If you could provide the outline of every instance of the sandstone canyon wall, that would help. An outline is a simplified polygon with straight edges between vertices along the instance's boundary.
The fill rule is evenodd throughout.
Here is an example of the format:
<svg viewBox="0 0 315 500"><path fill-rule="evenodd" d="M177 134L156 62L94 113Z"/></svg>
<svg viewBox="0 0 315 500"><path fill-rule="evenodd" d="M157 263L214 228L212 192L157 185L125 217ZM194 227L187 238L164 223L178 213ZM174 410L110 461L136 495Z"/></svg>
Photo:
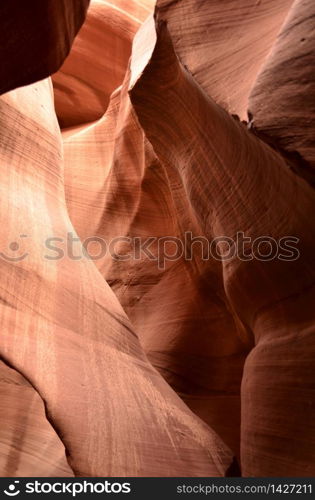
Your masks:
<svg viewBox="0 0 315 500"><path fill-rule="evenodd" d="M312 0L156 0L83 0L32 0L32 9L25 11L18 2L6 0L0 6L1 31L0 112L1 239L0 352L0 474L6 476L315 476L315 322L314 144L314 6ZM203 244L210 241L212 251L205 256ZM245 247L239 248L239 234L246 235Z"/></svg>

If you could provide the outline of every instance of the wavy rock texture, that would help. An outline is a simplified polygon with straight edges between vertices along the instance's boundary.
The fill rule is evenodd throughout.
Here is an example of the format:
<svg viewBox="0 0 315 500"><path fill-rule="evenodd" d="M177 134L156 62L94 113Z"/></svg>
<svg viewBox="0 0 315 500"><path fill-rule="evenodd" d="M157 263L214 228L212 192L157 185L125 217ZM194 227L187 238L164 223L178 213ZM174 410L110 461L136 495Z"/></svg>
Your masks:
<svg viewBox="0 0 315 500"><path fill-rule="evenodd" d="M167 21L175 49L182 62L186 66L203 89L220 105L233 114L237 114L243 119L247 118L248 99L251 88L264 61L274 43L280 28L294 0L243 0L239 3L235 0L212 0L203 2L199 0L172 1L168 0L157 0L156 16Z"/></svg>
<svg viewBox="0 0 315 500"><path fill-rule="evenodd" d="M0 7L0 57L1 61L0 74L0 94L22 85L26 85L48 76L59 69L70 50L73 40L84 20L89 0L30 0L24 3L17 0L2 0Z"/></svg>
<svg viewBox="0 0 315 500"><path fill-rule="evenodd" d="M74 476L67 463L63 445L46 419L43 402L38 394L22 375L0 362L0 410L1 418L0 441L0 464L1 476L41 476L54 476L63 477Z"/></svg>
<svg viewBox="0 0 315 500"><path fill-rule="evenodd" d="M4 225L10 206L10 219L16 221L2 237L2 248L8 248L14 234L22 234L27 227L31 241L31 251L27 259L15 264L5 260L1 262L3 282L1 316L2 331L0 342L1 356L30 382L45 402L47 417L61 438L67 450L69 464L76 475L84 476L155 475L224 475L231 462L231 453L215 433L193 415L150 364L144 354L128 319L113 292L102 277L91 260L76 261L66 257L57 261L43 258L43 241L52 236L66 240L68 232L74 232L65 206L60 132L53 111L51 87L46 80L41 83L14 91L1 99L1 114L3 121L1 157L3 218Z"/></svg>
<svg viewBox="0 0 315 500"><path fill-rule="evenodd" d="M131 50L132 38L142 22L150 12L149 6L154 2L143 2L124 0L109 2L102 0L92 0L85 23L76 40L69 56L58 73L53 78L56 111L62 126L67 127L98 119L102 116L108 105L110 95L123 80Z"/></svg>
<svg viewBox="0 0 315 500"><path fill-rule="evenodd" d="M296 35L307 42L312 35L312 5L306 0L157 1L154 17L152 15L132 37L153 6L153 1L92 1L86 21L60 71L53 76L54 96L48 79L0 97L1 216L6 231L1 237L1 391L9 411L1 413L0 464L4 475L220 476L240 473L232 458L237 456L243 476L314 476L314 191L301 175L311 181L313 106L307 91L312 88L311 56L308 45L294 44ZM186 233L211 240L223 236L234 240L240 231L252 238L293 236L299 239L299 259L203 259L202 247L196 246L191 256L176 255L163 264L157 239L150 246L151 257L142 252L136 259L129 258L131 238L183 238ZM42 244L53 236L62 250L69 233L76 235L75 254L56 259ZM100 254L98 237L109 243L119 237L111 254ZM85 246L93 259L77 258ZM27 259L14 260L17 251L28 253ZM250 109L250 124L240 122ZM68 466L62 456L66 447Z"/></svg>
<svg viewBox="0 0 315 500"><path fill-rule="evenodd" d="M314 23L315 5L311 0L296 0L282 29L270 55L260 74L250 97L249 105L254 118L255 126L259 131L265 134L285 150L299 154L304 161L297 165L298 172L308 176L314 184L315 154L315 141L314 137L315 119L315 84L314 73L315 55L314 51L315 37Z"/></svg>
<svg viewBox="0 0 315 500"><path fill-rule="evenodd" d="M159 269L157 263L142 255L138 260L113 261L108 254L94 262L114 290L141 339L142 344L151 361L192 409L199 409L204 419L218 431L222 432L227 443L232 447L235 454L239 452L239 390L244 360L251 346L243 327L228 306L220 276L220 266L214 261L210 266L201 259L200 248L192 262L181 258L167 264L166 269ZM121 90L114 94L106 114L96 123L65 137L65 180L66 196L70 217L81 239L85 240L94 235L109 242L120 235L128 237L159 238L169 235L181 238L186 230L201 235L199 225L191 211L187 209L187 198L181 186L181 180L175 177L170 181L164 165L159 162L138 123L128 95L129 74ZM123 242L115 248L118 253L128 257L131 247ZM145 27L144 33L155 33L150 21ZM158 260L158 245L151 246L154 258ZM88 250L96 255L100 252L97 244L95 249L90 245ZM89 158L89 170L85 169Z"/></svg>
<svg viewBox="0 0 315 500"><path fill-rule="evenodd" d="M175 170L181 180L192 210L199 221L201 233L214 238L223 235L235 239L239 230L254 239L263 233L278 240L286 233L299 236L302 261L258 261L243 262L237 258L228 261L221 270L227 299L242 322L248 326L254 337L255 345L245 363L242 386L241 461L244 475L257 475L312 474L314 461L314 406L310 404L314 379L312 368L315 345L314 340L314 313L311 305L314 300L314 264L312 222L306 215L314 210L315 198L313 190L286 167L285 162L266 146L248 133L242 124L237 123L202 92L190 75L180 64L173 49L165 24L160 24L157 43L150 61L141 77L131 89L131 98L140 121L157 155L170 171ZM300 408L303 408L303 426L297 431ZM311 388L302 391L298 381L302 379L305 385ZM292 415L292 392L294 396L295 411ZM299 298L303 295L303 308ZM297 205L291 204L293 196ZM178 120L183 126L176 127ZM200 110L193 114L192 109Z"/></svg>

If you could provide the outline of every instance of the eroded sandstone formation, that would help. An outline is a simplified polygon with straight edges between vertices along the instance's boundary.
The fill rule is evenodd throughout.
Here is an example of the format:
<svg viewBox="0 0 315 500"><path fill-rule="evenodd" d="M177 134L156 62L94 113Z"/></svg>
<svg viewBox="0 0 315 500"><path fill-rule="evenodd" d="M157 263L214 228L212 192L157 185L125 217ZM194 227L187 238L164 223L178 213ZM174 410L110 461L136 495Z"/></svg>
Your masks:
<svg viewBox="0 0 315 500"><path fill-rule="evenodd" d="M0 49L8 69L0 73L0 107L1 217L3 229L1 234L0 375L0 470L2 475L87 476L310 476L315 474L314 276L313 179L314 141L314 46L313 4L308 0L210 0L153 1L92 0L80 34L73 40L84 18L87 1L44 0L34 3L34 16L24 20L30 42L17 52L13 28L22 22L14 1L0 6L12 44ZM241 232L252 242L265 238L261 248L268 256L268 239L280 244L283 238L296 238L298 254L277 252L276 258L247 258L251 245L226 260L224 245L205 259L202 244L187 245L186 235L212 242L221 237L236 243ZM39 15L47 18L41 44L34 58ZM150 252L133 253L136 240L151 241ZM174 253L174 242L185 241L184 252ZM12 54L25 62L17 71Z"/></svg>

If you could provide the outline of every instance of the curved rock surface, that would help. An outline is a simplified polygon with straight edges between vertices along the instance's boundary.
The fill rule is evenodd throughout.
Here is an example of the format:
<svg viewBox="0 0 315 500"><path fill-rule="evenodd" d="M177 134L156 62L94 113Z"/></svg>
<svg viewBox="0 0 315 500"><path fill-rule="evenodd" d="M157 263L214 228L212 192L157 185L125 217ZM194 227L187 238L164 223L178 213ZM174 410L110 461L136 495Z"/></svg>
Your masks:
<svg viewBox="0 0 315 500"><path fill-rule="evenodd" d="M306 216L315 209L315 195L311 188L288 169L283 159L257 139L206 96L176 57L165 23L159 22L158 37L153 54L141 77L131 89L131 98L142 126L159 159L180 177L184 192L199 223L201 232L212 239L223 235L236 241L237 232L242 231L253 240L264 234L278 241L285 235L294 235L299 238L299 250L302 258L289 261L285 258L273 260L254 259L245 261L236 256L223 263L221 273L227 298L233 310L252 333L255 346L246 360L242 383L241 458L243 475L312 475L314 471L314 434L315 410L311 403L314 380L312 367L315 347L314 336L314 271L313 234L311 218ZM303 427L297 428L301 408L303 408ZM294 410L292 406L292 394L294 394ZM293 196L297 204L292 204Z"/></svg>
<svg viewBox="0 0 315 500"><path fill-rule="evenodd" d="M2 0L0 6L0 57L1 61L0 74L0 94L20 86L29 84L46 77L58 70L70 50L74 38L82 24L89 4L89 0L30 0L24 3L17 0Z"/></svg>
<svg viewBox="0 0 315 500"><path fill-rule="evenodd" d="M61 137L56 118L54 118L51 85L45 80L38 84L17 90L1 98L1 116L6 125L2 130L2 146L0 154L3 196L2 225L9 213L4 209L10 206L10 218L16 222L2 236L1 246L9 253L1 262L3 285L1 292L1 318L2 330L0 341L1 356L30 382L45 402L47 416L65 445L69 464L77 476L147 476L224 475L231 463L232 454L220 438L190 411L149 363L128 319L114 294L91 260L84 258L78 261L66 256L56 260L46 253L44 245L52 236L66 242L68 232L76 235L67 213L64 195ZM32 243L27 258L15 262L10 260L10 243L16 234L25 234L25 228Z"/></svg>
<svg viewBox="0 0 315 500"><path fill-rule="evenodd" d="M109 2L102 0L92 0L85 23L77 37L69 56L58 73L53 76L56 112L62 127L67 127L95 120L102 116L107 107L111 93L122 83L130 55L133 36L150 12L149 5L153 6L153 1L142 2L121 0L113 2Z"/></svg>
<svg viewBox="0 0 315 500"><path fill-rule="evenodd" d="M1 362L0 367L0 413L1 417L0 440L0 466L1 476L20 477L44 476L71 477L73 474L67 463L63 445L46 419L43 402L38 394L22 375Z"/></svg>
<svg viewBox="0 0 315 500"><path fill-rule="evenodd" d="M239 2L232 0L223 1L217 0L206 1L194 0L175 1L165 0L157 0L156 16L166 21L178 56L204 90L220 105L231 113L239 115L243 119L247 118L248 99L250 91L264 61L275 41L280 28L294 0L243 0Z"/></svg>
<svg viewBox="0 0 315 500"><path fill-rule="evenodd" d="M315 204L312 175L314 122L311 97L313 60L310 46L314 20L309 0L182 1L157 0L154 13L143 22L155 5L152 0L92 0L86 21L61 69L49 79L5 94L0 99L1 221L6 230L1 234L0 355L0 390L3 397L0 418L0 467L4 475L153 476L311 476L315 474L314 327L314 233L312 220ZM61 39L48 45L51 52L68 31L60 24ZM82 14L82 3L69 14L78 20ZM205 255L204 242L211 243L211 252ZM57 70L53 63L42 77ZM36 62L42 69L46 62L40 56ZM35 71L30 79L26 84L40 77ZM239 235L247 237L241 246Z"/></svg>
<svg viewBox="0 0 315 500"><path fill-rule="evenodd" d="M315 141L314 137L315 121L315 84L314 73L315 55L314 51L315 39L314 21L315 11L315 4L310 0L296 0L292 7L269 57L260 74L250 96L249 105L257 130L265 134L280 147L285 150L299 155L296 168L298 173L304 176L314 184L315 154Z"/></svg>

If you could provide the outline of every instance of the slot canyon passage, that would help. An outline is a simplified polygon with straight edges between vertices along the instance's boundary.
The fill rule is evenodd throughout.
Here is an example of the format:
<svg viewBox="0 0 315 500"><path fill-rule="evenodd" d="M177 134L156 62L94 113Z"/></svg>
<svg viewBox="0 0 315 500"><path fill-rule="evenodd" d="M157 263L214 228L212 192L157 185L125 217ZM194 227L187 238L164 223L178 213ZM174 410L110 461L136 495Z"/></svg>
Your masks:
<svg viewBox="0 0 315 500"><path fill-rule="evenodd" d="M315 476L315 231L315 2L311 0L38 0L0 0L0 187L1 191L0 302L0 475L9 477L36 476L141 476L256 477Z"/></svg>

